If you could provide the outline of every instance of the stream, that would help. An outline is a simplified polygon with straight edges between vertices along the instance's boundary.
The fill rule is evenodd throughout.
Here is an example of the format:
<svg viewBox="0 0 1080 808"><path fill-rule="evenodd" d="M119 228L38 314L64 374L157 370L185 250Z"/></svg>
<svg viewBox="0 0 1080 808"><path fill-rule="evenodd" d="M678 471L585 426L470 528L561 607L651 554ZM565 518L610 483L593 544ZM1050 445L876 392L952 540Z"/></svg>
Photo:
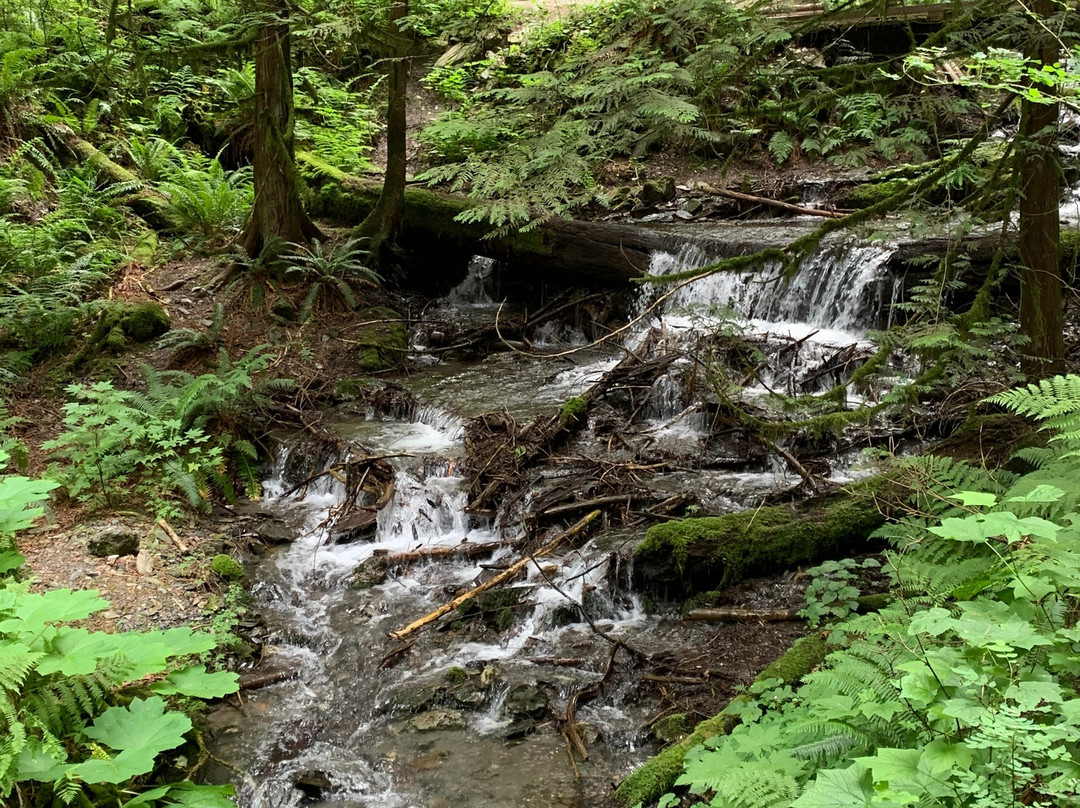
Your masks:
<svg viewBox="0 0 1080 808"><path fill-rule="evenodd" d="M766 407L773 394L824 392L845 379L874 351L865 331L883 326L902 285L889 269L890 247L830 240L785 284L779 265L744 274L714 275L678 289L656 304L669 287L644 288L634 307L641 320L616 340L557 358L502 351L475 361L441 361L425 351L422 332L413 336L412 372L400 381L412 398L399 412L359 411L337 414L329 428L356 454L389 454L394 476L393 497L378 513L373 535L340 542L327 518L343 502L346 486L329 474L293 494L300 482L340 461L299 435L281 435L277 461L265 481L257 515L283 526L292 539L249 560L247 571L254 606L266 625L261 671L289 671L294 678L243 694L242 704L227 704L210 716L211 752L231 767L213 765L210 778L235 781L240 806L370 806L410 808L603 805L615 784L658 748L647 727L666 709L662 689L640 681L646 670L630 652L611 653L613 640L660 658L700 648L725 691L748 680L800 632L793 623L726 628L678 620L635 590L631 551L645 530L607 522L581 545L531 564L522 578L494 594L483 615L436 625L409 637L415 644L398 655L388 635L521 557L513 546L498 546L488 558L431 561L362 582L353 571L371 558L423 548L513 541L523 535L523 516L573 472L573 464L540 466L528 495L483 515L466 514L465 439L467 419L501 409L520 422L553 411L597 381L630 351L674 357L626 417L619 450L605 426L613 407L598 406L566 454L596 459L659 458L642 484L659 498L682 493L695 498L693 512L714 514L757 505L765 496L797 488L804 480L776 453L753 453L716 431L716 386L705 385L689 351L704 340L719 358L735 333L755 345L756 370L741 388L743 400ZM497 306L497 274L514 270L475 258L465 281L439 302L440 316L459 320L490 321ZM598 694L578 704L574 720L589 756L573 765L557 720L575 694L599 682ZM697 240L676 254L656 253L651 269L662 276L709 263L708 241ZM820 472L839 483L870 472L858 449L840 446ZM801 586L789 575L764 582L752 595L760 605L798 601ZM574 327L547 325L532 336L533 344L554 354L583 343ZM849 395L850 408L881 390ZM724 228L714 228L709 238L723 241Z"/></svg>

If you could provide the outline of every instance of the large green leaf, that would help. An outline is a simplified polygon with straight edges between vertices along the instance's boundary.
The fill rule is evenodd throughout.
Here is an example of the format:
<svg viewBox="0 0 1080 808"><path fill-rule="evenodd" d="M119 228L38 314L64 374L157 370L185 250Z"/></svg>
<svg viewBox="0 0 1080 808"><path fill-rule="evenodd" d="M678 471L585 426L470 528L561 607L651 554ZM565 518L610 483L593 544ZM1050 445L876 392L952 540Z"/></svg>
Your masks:
<svg viewBox="0 0 1080 808"><path fill-rule="evenodd" d="M66 764L49 753L38 738L30 737L20 751L17 761L16 776L16 781L25 781L30 780L42 782L52 782L58 779L63 775L67 768Z"/></svg>
<svg viewBox="0 0 1080 808"><path fill-rule="evenodd" d="M107 759L93 758L70 768L71 775L88 783L122 783L134 777L150 772L154 768L155 755L148 751L130 749L122 752L115 757Z"/></svg>
<svg viewBox="0 0 1080 808"><path fill-rule="evenodd" d="M44 500L50 491L58 487L58 483L48 480L33 480L23 476L8 475L0 477L0 533L12 533L30 527L42 512L41 508L26 508L32 504Z"/></svg>
<svg viewBox="0 0 1080 808"><path fill-rule="evenodd" d="M208 674L204 665L188 667L170 674L166 681L155 684L152 689L156 692L164 695L177 694L206 699L221 698L238 690L238 677L237 673L222 671Z"/></svg>
<svg viewBox="0 0 1080 808"><path fill-rule="evenodd" d="M798 799L792 804L791 808L871 808L874 794L871 772L863 766L856 763L843 770L827 770L819 771L815 779Z"/></svg>
<svg viewBox="0 0 1080 808"><path fill-rule="evenodd" d="M0 631L16 633L38 633L49 623L65 622L84 619L90 615L107 607L109 603L101 598L96 590L78 590L61 589L49 591L43 594L30 594L21 596L13 617L0 622Z"/></svg>
<svg viewBox="0 0 1080 808"><path fill-rule="evenodd" d="M164 751L177 747L184 742L184 734L190 731L192 725L188 717L179 712L167 711L164 700L156 697L148 699L134 699L128 707L111 707L100 715L91 726L83 730L86 736L117 750L136 751L154 756Z"/></svg>
<svg viewBox="0 0 1080 808"><path fill-rule="evenodd" d="M108 643L102 640L110 636L100 632L92 633L84 629L76 628L61 628L49 644L49 653L40 660L37 667L39 674L48 675L58 671L66 676L83 675L93 673L102 657L111 656Z"/></svg>

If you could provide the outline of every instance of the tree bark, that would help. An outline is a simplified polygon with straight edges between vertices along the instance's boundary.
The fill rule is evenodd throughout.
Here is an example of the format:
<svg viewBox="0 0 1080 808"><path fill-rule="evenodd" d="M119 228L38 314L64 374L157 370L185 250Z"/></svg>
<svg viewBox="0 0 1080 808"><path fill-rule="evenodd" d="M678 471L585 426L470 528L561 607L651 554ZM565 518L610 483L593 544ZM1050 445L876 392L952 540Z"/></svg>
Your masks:
<svg viewBox="0 0 1080 808"><path fill-rule="evenodd" d="M256 42L256 74L253 172L255 196L252 218L244 237L244 248L253 258L266 248L280 252L276 244L305 242L322 236L304 210L300 195L301 184L295 163L293 142L294 118L293 83L291 67L289 9L288 0L263 0L260 9L264 16Z"/></svg>
<svg viewBox="0 0 1080 808"><path fill-rule="evenodd" d="M1019 238L1020 269L1020 330L1030 340L1024 348L1024 370L1032 378L1062 372L1064 362L1064 353L1062 288L1059 260L1060 234L1059 210L1061 187L1056 147L1059 104L1039 104L1024 98L1020 132L1022 155ZM1055 0L1034 0L1031 9L1036 19L1023 54L1036 65L1051 65L1059 59L1058 40L1038 21L1050 19L1055 10Z"/></svg>
<svg viewBox="0 0 1080 808"><path fill-rule="evenodd" d="M360 226L360 235L370 239L368 247L377 257L385 248L392 248L401 228L406 182L407 156L406 152L408 67L409 41L407 34L401 29L401 22L409 13L409 0L393 0L389 11L388 32L392 47L389 71L389 87L386 137L387 153L384 183L375 207Z"/></svg>

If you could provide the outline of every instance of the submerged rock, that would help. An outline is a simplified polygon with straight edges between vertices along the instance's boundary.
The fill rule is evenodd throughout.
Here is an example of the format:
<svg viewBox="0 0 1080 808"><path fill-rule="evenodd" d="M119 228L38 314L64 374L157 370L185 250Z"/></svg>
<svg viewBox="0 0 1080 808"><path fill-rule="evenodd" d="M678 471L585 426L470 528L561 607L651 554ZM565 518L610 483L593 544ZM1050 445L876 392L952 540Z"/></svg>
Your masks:
<svg viewBox="0 0 1080 808"><path fill-rule="evenodd" d="M525 717L538 718L543 716L547 710L549 701L547 696L542 690L535 686L527 684L518 684L511 688L505 699L504 706L506 712L517 718Z"/></svg>
<svg viewBox="0 0 1080 808"><path fill-rule="evenodd" d="M463 729L465 725L464 717L462 711L450 709L437 709L418 714L407 721L409 727L418 732L453 729Z"/></svg>

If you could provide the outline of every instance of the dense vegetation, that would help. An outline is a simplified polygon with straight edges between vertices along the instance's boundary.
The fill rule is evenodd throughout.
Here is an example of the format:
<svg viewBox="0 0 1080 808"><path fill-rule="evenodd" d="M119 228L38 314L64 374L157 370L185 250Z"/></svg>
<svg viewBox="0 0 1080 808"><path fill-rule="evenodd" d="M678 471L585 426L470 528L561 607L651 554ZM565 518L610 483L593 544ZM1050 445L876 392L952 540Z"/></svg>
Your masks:
<svg viewBox="0 0 1080 808"><path fill-rule="evenodd" d="M674 806L1064 805L1076 803L1080 773L1076 606L1080 545L1076 530L1080 381L1067 370L1063 296L1071 292L1080 240L1062 239L1057 216L1062 192L1076 177L1079 18L1065 1L959 3L939 26L893 25L878 39L847 36L852 13L874 13L874 3L849 2L797 21L769 8L711 0L612 0L553 19L474 0L305 0L299 4L234 0L0 1L0 377L9 401L61 400L64 421L30 447L15 439L21 420L7 417L0 495L0 799L24 805L226 805L226 790L193 785L169 754L192 740L191 699L219 698L236 690L235 674L207 670L215 640L189 630L107 634L80 625L106 606L92 591L34 591L13 542L51 495L57 508L138 509L172 519L258 492L260 410L293 384L275 369L288 351L273 329L371 306L378 324L396 321L381 295L409 274L404 199L408 177L454 195L452 227L485 223L488 235L531 234L550 217L607 215L649 207L650 183L706 172L711 182L752 193L759 178L778 176L776 195L791 197L795 171L811 167L849 180L844 212L790 246L697 269L692 277L778 259L793 271L827 234L848 228L870 236L881 220L903 214L913 233L944 237L944 256L922 261L923 274L857 381L884 371L888 355L902 351L919 367L914 379L859 417L955 393L961 411L981 401L1041 420L1052 440L1022 454L1009 472L926 457L908 460L895 475L912 489L907 516L882 528L891 601L877 612L858 613L855 562L821 567L806 615L828 633L830 656L801 682L763 681L732 708L732 730L692 747L679 765L678 794L665 781L623 796ZM172 262L211 267L200 288L216 301L211 319L177 329L144 273ZM308 217L313 188L382 172L378 200L346 236ZM836 416L849 391L843 386L813 400L789 402L799 417ZM392 345L366 344L365 371L401 362L405 339L396 331ZM407 139L407 117L421 87L436 112ZM975 236L994 242L971 283ZM229 318L255 323L248 343L226 332Z"/></svg>

